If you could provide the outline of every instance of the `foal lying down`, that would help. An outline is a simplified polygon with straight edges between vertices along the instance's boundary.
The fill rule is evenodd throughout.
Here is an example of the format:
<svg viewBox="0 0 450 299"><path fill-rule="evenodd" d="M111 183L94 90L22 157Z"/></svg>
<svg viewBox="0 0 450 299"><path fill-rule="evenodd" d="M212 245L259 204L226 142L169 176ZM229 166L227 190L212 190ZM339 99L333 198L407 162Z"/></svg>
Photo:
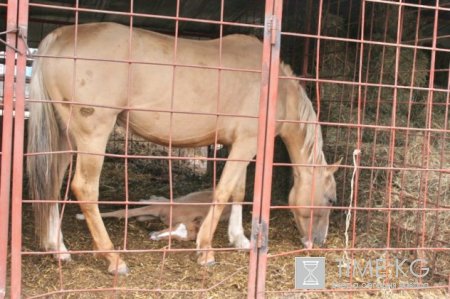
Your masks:
<svg viewBox="0 0 450 299"><path fill-rule="evenodd" d="M213 197L213 191L199 191L174 199L175 203L183 203L183 205L172 205L172 230L168 229L152 232L149 237L153 240L159 240L168 239L170 234L172 239L183 240L181 241L195 240L200 227L210 208L208 204L212 203ZM171 201L165 197L157 196L151 196L149 200L141 200L141 202L151 202L152 204L138 208L128 209L127 218L136 217L138 221L143 221L158 218L166 225L170 227L170 205L166 204ZM123 209L111 212L101 213L102 218L114 217L120 219L126 217L126 210ZM232 208L228 204L224 209L220 219L222 221L228 219ZM80 220L85 219L83 214L77 214L76 218ZM160 205L154 204L159 202L164 203ZM206 205L197 205L197 203L203 203ZM189 203L196 203L190 206Z"/></svg>

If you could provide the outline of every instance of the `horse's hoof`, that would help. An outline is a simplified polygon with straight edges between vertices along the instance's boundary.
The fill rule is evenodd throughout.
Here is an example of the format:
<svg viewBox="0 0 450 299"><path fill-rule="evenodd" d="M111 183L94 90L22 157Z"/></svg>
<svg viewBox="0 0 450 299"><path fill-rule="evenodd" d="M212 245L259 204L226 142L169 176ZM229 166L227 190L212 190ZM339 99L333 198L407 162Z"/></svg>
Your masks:
<svg viewBox="0 0 450 299"><path fill-rule="evenodd" d="M215 261L213 252L202 252L200 256L197 261L199 265L209 267L209 266L213 266L216 262Z"/></svg>
<svg viewBox="0 0 450 299"><path fill-rule="evenodd" d="M305 248L309 250L313 248L313 242L309 240L305 237L304 236L301 240Z"/></svg>
<svg viewBox="0 0 450 299"><path fill-rule="evenodd" d="M211 267L215 265L217 263L215 262L217 261L213 260L208 262L204 265L203 266L207 267Z"/></svg>
<svg viewBox="0 0 450 299"><path fill-rule="evenodd" d="M156 230L155 232L151 232L149 235L151 240L158 241L160 240L159 235L159 234Z"/></svg>
<svg viewBox="0 0 450 299"><path fill-rule="evenodd" d="M108 271L110 274L114 275L116 274L121 275L125 275L125 276L129 274L129 269L125 263L121 264L116 267L115 265L110 265Z"/></svg>
<svg viewBox="0 0 450 299"><path fill-rule="evenodd" d="M250 249L250 241L244 236L242 236L238 238L238 239L233 242L234 247L238 249Z"/></svg>
<svg viewBox="0 0 450 299"><path fill-rule="evenodd" d="M76 214L75 218L78 220L85 220L85 216L83 214L79 213L80 214Z"/></svg>
<svg viewBox="0 0 450 299"><path fill-rule="evenodd" d="M55 254L53 255L56 260L60 260L64 262L69 262L73 259L71 259L71 255L68 253L62 253L60 254Z"/></svg>

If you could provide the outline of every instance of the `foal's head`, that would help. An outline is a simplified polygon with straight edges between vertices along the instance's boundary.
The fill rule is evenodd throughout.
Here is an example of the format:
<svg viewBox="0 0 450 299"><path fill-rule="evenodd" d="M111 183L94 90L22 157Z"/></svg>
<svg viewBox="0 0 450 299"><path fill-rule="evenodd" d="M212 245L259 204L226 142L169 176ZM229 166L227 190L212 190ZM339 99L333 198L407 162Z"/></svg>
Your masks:
<svg viewBox="0 0 450 299"><path fill-rule="evenodd" d="M312 248L314 243L320 246L324 245L327 236L329 221L330 209L326 207L333 205L336 201L336 183L333 175L339 167L341 160L334 164L324 167L308 168L303 168L295 175L300 176L295 179L294 185L289 195L289 205L294 206L315 206L318 208L312 208L304 207L291 209L298 228L303 237L301 240L305 247Z"/></svg>

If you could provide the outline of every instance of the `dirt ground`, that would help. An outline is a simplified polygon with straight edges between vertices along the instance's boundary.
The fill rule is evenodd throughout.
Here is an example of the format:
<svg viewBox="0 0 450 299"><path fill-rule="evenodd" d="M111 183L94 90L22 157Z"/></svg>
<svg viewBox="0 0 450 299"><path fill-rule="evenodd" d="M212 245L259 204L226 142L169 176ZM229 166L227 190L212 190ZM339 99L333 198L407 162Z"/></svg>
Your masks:
<svg viewBox="0 0 450 299"><path fill-rule="evenodd" d="M159 221L141 222L131 219L126 224L125 220L105 219L105 224L116 248L130 250L122 255L130 269L129 276L117 277L107 274L107 263L89 253L72 254L72 261L59 264L49 255L32 255L32 251L39 251L34 233L32 210L29 204L23 206L23 234L22 287L24 297L41 298L246 298L249 255L246 251L221 251L216 253L217 263L211 267L201 267L196 263L195 242L172 242L170 248L179 251L163 253L162 249L168 249L168 241L150 241L149 232L165 228ZM336 260L343 259L345 244L345 215L343 210L333 210L326 248L335 250L321 250L317 247L312 251L304 250L289 209L271 210L269 233L269 255L266 282L266 298L339 298L343 296L355 298L444 298L447 294L449 269L444 267L449 261L447 252L437 252L434 272L423 281L434 287L445 286L439 289L396 291L382 289L375 292L360 291L353 293L343 291L333 292L331 284L349 282L348 278L339 274ZM130 201L148 198L152 195L168 196L170 188L167 162L156 161L152 164L142 159L134 160L128 160L128 195ZM367 224L366 211L360 211L355 225L354 249L374 248L370 250L348 252L349 256L359 260L404 257L406 252L387 252L375 249L386 247L386 230L385 213L373 211ZM295 256L325 256L327 292L301 292L294 289L294 260ZM85 223L74 218L80 211L78 205L73 201L65 206L62 230L66 245L72 251L92 251L92 241ZM126 197L124 160L106 158L100 185L101 199L118 201ZM211 187L211 179L197 174L189 174L181 163L171 172L174 197ZM227 223L221 223L216 232L213 244L215 248L228 248ZM244 222L245 232L248 237L251 230L251 205L244 208ZM107 205L100 205L102 211L114 210L121 207ZM338 185L342 184L342 173L337 176ZM386 282L397 283L401 280L393 278ZM409 252L412 259L417 253ZM278 205L286 202L274 202ZM127 231L125 242L125 226Z"/></svg>
<svg viewBox="0 0 450 299"><path fill-rule="evenodd" d="M209 268L201 267L196 263L195 242L180 242L174 241L171 247L177 249L189 249L193 251L162 254L154 252L122 254L130 269L130 274L125 277L115 277L106 273L106 262L96 258L91 254L73 254L71 262L59 264L50 256L24 255L22 264L23 282L23 293L26 298L46 294L43 298L225 298L244 298L246 294L249 256L248 252L220 252L216 254L217 264ZM338 271L335 261L343 256L342 250L328 252L318 251L310 252L305 251L269 258L266 284L267 298L338 298L349 293L291 293L294 289L294 256L326 256L327 284L329 288L333 282L348 282L347 277L338 278ZM269 253L273 256L302 248L293 220L287 210L279 210L271 213ZM76 205L71 205L66 208L63 230L67 246L73 250L91 250L91 240L86 225L73 217L79 211ZM165 241L156 242L149 239L148 235L149 231L161 229L161 223L147 223L129 220L128 227L127 250L162 249L168 245ZM359 292L354 294L352 298L442 298L446 295L445 291L437 290L398 292L394 293L386 290L375 292ZM114 244L119 247L124 243L124 220L106 219L105 222ZM344 248L342 227L332 225L328 238L329 248ZM26 220L24 230L24 251L36 250L32 224ZM215 247L228 247L227 228L223 222L216 231ZM368 247L364 233L360 232L356 247ZM246 234L249 235L251 218L248 210L244 219ZM370 257L376 258L382 254L372 251L363 255L366 259ZM430 284L447 284L445 280L434 277ZM31 219L30 208L25 208L24 219ZM72 291L60 294L51 294L63 289ZM382 227L374 227L371 232L379 231L383 233ZM334 215L333 220L339 222L339 215ZM87 292L80 292L79 289L92 289ZM356 253L354 258L363 258ZM115 287L116 291L107 290ZM155 293L155 289L162 290Z"/></svg>
<svg viewBox="0 0 450 299"><path fill-rule="evenodd" d="M23 262L23 293L27 296L64 289L72 289L89 288L93 289L117 287L131 290L136 289L160 289L175 290L206 289L225 280L218 287L206 293L209 297L213 294L221 295L225 292L237 297L244 294L246 286L247 264L248 255L244 252L217 253L218 264L210 268L202 268L196 264L195 242L181 242L173 241L172 248L176 249L185 248L190 248L192 252L169 253L165 255L159 252L139 253L128 253L122 255L127 262L131 273L125 277L115 277L106 273L107 264L104 260L97 259L90 254L81 254L73 255L73 261L61 264L61 277L58 263L49 256L25 256ZM160 223L146 223L130 220L128 224L127 250L162 249L169 244L165 241L156 242L151 240L148 235L149 231L163 229ZM86 224L74 219L74 214L79 212L78 207L72 206L67 208L65 223L63 229L65 236L66 245L73 250L91 250L91 241ZM123 248L125 220L106 219L105 222L113 242ZM64 298L103 298L113 296L111 292L101 292L95 293L91 291L86 294L75 293L64 295ZM119 298L152 298L159 293L137 292L115 292ZM227 247L226 237L226 226L220 225L217 235L217 246ZM182 296L190 296L194 294L175 292L162 292L163 298L178 298ZM33 244L33 236L24 239L24 244ZM32 226L24 228L28 231L32 230ZM34 249L25 247L25 251Z"/></svg>

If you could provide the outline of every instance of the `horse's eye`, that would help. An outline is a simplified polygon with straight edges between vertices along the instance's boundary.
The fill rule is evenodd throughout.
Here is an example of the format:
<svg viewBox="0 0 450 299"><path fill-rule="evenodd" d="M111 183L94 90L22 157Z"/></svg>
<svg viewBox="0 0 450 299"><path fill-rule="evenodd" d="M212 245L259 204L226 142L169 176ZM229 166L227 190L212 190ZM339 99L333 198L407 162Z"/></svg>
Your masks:
<svg viewBox="0 0 450 299"><path fill-rule="evenodd" d="M336 202L336 198L328 198L328 201L329 205L334 205Z"/></svg>

